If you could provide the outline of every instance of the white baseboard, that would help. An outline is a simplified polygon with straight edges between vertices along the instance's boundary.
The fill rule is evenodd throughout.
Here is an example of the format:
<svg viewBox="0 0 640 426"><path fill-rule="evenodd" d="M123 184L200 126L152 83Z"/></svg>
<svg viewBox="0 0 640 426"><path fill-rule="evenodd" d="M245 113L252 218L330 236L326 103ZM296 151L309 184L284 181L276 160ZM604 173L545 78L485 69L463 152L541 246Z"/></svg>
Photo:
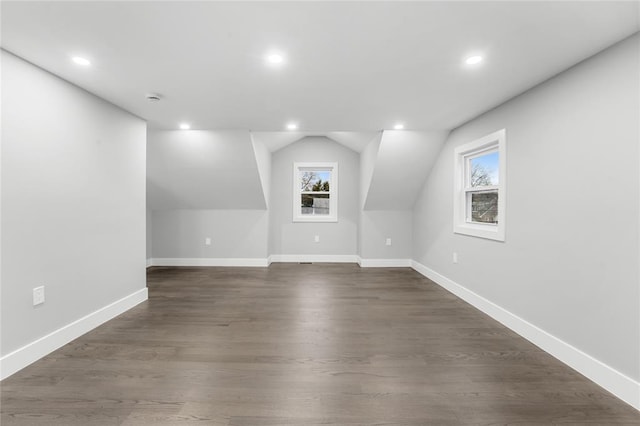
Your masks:
<svg viewBox="0 0 640 426"><path fill-rule="evenodd" d="M358 255L271 255L269 263L296 262L331 263L358 263Z"/></svg>
<svg viewBox="0 0 640 426"><path fill-rule="evenodd" d="M365 259L359 257L358 262L361 267L412 267L412 259Z"/></svg>
<svg viewBox="0 0 640 426"><path fill-rule="evenodd" d="M640 383L576 348L543 330L457 283L427 267L415 261L412 261L412 268L418 272L496 320L577 371L633 407L640 410Z"/></svg>
<svg viewBox="0 0 640 426"><path fill-rule="evenodd" d="M288 255L272 255L267 258L157 258L147 259L147 267L152 266L219 266L242 267L266 267L273 263L298 263L302 262L323 263L357 263L362 267L411 267L412 263L411 259L363 259L356 255L305 255L292 254Z"/></svg>
<svg viewBox="0 0 640 426"><path fill-rule="evenodd" d="M104 323L134 307L148 298L148 292L146 287L127 296L81 318L0 358L0 380L3 380L34 362Z"/></svg>
<svg viewBox="0 0 640 426"><path fill-rule="evenodd" d="M266 258L152 258L151 262L153 266L195 266L246 267L265 267L269 266L269 260Z"/></svg>

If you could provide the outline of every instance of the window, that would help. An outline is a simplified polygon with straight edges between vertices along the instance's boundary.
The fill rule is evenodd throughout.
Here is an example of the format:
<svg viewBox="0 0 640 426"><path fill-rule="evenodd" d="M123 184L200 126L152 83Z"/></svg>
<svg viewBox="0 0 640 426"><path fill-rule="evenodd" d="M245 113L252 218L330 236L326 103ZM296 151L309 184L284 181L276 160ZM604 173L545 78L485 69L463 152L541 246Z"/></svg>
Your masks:
<svg viewBox="0 0 640 426"><path fill-rule="evenodd" d="M454 210L454 233L469 235L501 241L505 241L506 155L506 131L503 129L477 140L461 146L455 149Z"/></svg>
<svg viewBox="0 0 640 426"><path fill-rule="evenodd" d="M338 163L294 163L293 174L293 222L337 222L338 194L337 190L338 174Z"/></svg>

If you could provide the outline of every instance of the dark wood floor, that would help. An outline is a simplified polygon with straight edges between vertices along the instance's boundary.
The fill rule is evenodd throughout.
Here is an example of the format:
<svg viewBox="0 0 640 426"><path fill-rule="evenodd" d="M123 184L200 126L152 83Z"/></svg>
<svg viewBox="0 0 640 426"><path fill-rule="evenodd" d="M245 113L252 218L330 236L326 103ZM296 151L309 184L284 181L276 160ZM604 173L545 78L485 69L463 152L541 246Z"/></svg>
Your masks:
<svg viewBox="0 0 640 426"><path fill-rule="evenodd" d="M535 425L562 424L639 425L640 414L569 368L410 269L363 269L351 264L275 264L268 268L151 268L147 274L151 299L2 382L2 426L15 425L349 425Z"/></svg>

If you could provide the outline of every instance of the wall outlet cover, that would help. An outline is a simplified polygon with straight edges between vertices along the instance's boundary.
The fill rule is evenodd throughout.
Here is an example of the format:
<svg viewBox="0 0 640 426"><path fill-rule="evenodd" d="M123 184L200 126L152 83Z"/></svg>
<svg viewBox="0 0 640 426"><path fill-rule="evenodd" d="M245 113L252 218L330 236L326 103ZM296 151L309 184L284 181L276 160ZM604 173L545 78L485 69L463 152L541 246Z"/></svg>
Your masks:
<svg viewBox="0 0 640 426"><path fill-rule="evenodd" d="M45 299L44 285L33 289L33 305L36 306L44 303Z"/></svg>

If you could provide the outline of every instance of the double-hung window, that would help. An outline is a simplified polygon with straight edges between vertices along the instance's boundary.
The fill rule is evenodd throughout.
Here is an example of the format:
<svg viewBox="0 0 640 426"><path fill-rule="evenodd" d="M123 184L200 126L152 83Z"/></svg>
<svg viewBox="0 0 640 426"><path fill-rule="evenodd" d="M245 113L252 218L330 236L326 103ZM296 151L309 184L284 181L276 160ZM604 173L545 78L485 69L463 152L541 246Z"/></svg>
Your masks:
<svg viewBox="0 0 640 426"><path fill-rule="evenodd" d="M338 163L294 163L293 172L293 222L337 222L338 194Z"/></svg>
<svg viewBox="0 0 640 426"><path fill-rule="evenodd" d="M503 129L474 141L455 148L454 211L454 233L469 235L501 241L505 241L506 171L506 133Z"/></svg>

